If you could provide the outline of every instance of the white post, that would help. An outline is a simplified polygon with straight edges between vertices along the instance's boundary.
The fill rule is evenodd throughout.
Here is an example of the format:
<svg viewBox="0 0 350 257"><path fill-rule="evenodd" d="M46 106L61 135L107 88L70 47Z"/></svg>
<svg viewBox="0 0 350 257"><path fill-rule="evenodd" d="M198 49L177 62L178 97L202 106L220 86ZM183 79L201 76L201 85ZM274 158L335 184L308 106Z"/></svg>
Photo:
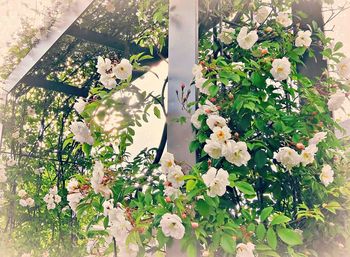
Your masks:
<svg viewBox="0 0 350 257"><path fill-rule="evenodd" d="M190 116L182 108L179 102L176 93L177 89L181 95L181 84L185 84L187 90L192 79L192 67L197 62L198 54L198 0L169 0L169 73L168 96L168 115L167 119L168 127L167 136L168 134L167 146L168 152L173 153L177 160L192 165L195 163L195 154L190 154L188 145L193 139L193 134L190 121ZM187 255L181 251L179 242L175 241L172 246L167 249L166 257L180 257ZM181 125L173 120L182 116L186 117L186 123ZM195 100L195 91L193 88L188 100L190 102Z"/></svg>

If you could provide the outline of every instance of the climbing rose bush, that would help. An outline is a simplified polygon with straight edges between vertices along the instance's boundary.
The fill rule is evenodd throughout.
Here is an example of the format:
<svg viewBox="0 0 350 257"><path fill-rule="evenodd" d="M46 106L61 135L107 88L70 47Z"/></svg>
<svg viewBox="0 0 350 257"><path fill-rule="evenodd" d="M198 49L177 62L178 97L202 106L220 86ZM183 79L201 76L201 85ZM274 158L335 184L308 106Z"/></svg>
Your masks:
<svg viewBox="0 0 350 257"><path fill-rule="evenodd" d="M188 256L278 256L321 256L335 252L340 253L348 236L347 219L350 188L346 172L349 164L343 153L346 149L335 136L334 130L340 126L332 119L332 111L341 109L348 95L348 86L350 75L350 62L340 51L341 43L335 43L325 36L314 22L308 29L293 27L289 4L269 5L261 0L246 8L237 5L244 14L237 23L224 22L213 32L206 35L200 42L200 62L193 67L193 83L187 86L199 93L198 101L178 103L187 108L195 134L194 140L189 143L189 150L198 157L195 165L189 165L166 151L159 163L154 162L154 151L142 151L133 161L128 158L127 147L133 143L134 126L141 126L140 119L147 121L148 110L152 107L155 115L159 117L158 98L135 89L131 82L133 68L140 58L148 58L141 55L119 60L97 57L96 66L100 84L92 89L87 99L78 99L73 107L79 118L70 124L71 134L67 135L64 145L76 144L74 151L84 151L88 172L74 175L66 185L67 196L65 200L78 220L87 220L86 235L89 239L86 252L93 256L107 256L115 253L119 256L164 256L166 246L179 239L181 247ZM323 45L322 55L328 60L330 69L317 78L308 78L297 71L305 58L314 56L314 45ZM56 188L51 186L43 199L49 211L54 211L62 200ZM16 199L21 206L29 210L37 204L26 191L19 191ZM134 97L139 108L137 113L129 112L128 103ZM0 165L0 184L7 181L6 166ZM124 116L113 116L112 109L122 112ZM12 138L20 138L20 131L13 131ZM35 117L35 111L29 109L28 113ZM332 247L323 248L330 243Z"/></svg>

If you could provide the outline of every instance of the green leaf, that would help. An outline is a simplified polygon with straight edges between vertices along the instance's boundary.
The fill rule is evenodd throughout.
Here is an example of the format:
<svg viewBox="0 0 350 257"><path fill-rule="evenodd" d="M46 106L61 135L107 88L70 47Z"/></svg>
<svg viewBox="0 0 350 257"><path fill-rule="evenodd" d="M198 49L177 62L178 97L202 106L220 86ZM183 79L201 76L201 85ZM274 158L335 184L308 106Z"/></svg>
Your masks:
<svg viewBox="0 0 350 257"><path fill-rule="evenodd" d="M207 202L203 200L199 200L196 205L196 209L201 216L206 217L210 214L211 207L210 206Z"/></svg>
<svg viewBox="0 0 350 257"><path fill-rule="evenodd" d="M261 168L264 167L267 162L267 155L265 151L261 150L260 150L256 152L255 157L254 159L256 164L257 168Z"/></svg>
<svg viewBox="0 0 350 257"><path fill-rule="evenodd" d="M219 86L215 85L211 85L209 88L210 97L211 95L212 97L217 95L217 94L219 90Z"/></svg>
<svg viewBox="0 0 350 257"><path fill-rule="evenodd" d="M256 234L259 240L264 240L266 232L266 228L265 228L264 224L260 223L260 225L259 223L256 229Z"/></svg>
<svg viewBox="0 0 350 257"><path fill-rule="evenodd" d="M223 234L220 240L220 244L222 248L223 248L225 252L232 254L235 252L236 245L236 241L234 240L233 240L232 236L231 236L227 234Z"/></svg>
<svg viewBox="0 0 350 257"><path fill-rule="evenodd" d="M253 85L259 88L263 88L265 85L265 80L263 76L262 76L257 72L253 72L251 76L251 80Z"/></svg>
<svg viewBox="0 0 350 257"><path fill-rule="evenodd" d="M186 184L186 192L188 192L192 191L195 187L197 183L197 181L193 180L188 180Z"/></svg>
<svg viewBox="0 0 350 257"><path fill-rule="evenodd" d="M154 106L153 112L154 110L154 114L159 120L161 118L161 114L159 108L156 106Z"/></svg>
<svg viewBox="0 0 350 257"><path fill-rule="evenodd" d="M242 181L237 181L239 182L235 182L235 186L243 193L247 195L255 195L255 191L253 187L253 186L246 182Z"/></svg>
<svg viewBox="0 0 350 257"><path fill-rule="evenodd" d="M334 51L337 51L343 47L343 43L341 42L337 42L334 47Z"/></svg>
<svg viewBox="0 0 350 257"><path fill-rule="evenodd" d="M191 153L194 152L199 148L200 144L198 141L192 141L189 146L189 150Z"/></svg>
<svg viewBox="0 0 350 257"><path fill-rule="evenodd" d="M277 233L281 240L287 244L291 246L294 246L299 245L303 243L302 237L303 236L291 229L285 228L278 228L277 231Z"/></svg>
<svg viewBox="0 0 350 257"><path fill-rule="evenodd" d="M271 226L267 231L267 234L266 234L268 245L275 250L277 246L277 237L275 232Z"/></svg>
<svg viewBox="0 0 350 257"><path fill-rule="evenodd" d="M82 151L88 156L90 156L90 151L91 153L92 146L86 143L85 142L82 146Z"/></svg>
<svg viewBox="0 0 350 257"><path fill-rule="evenodd" d="M272 219L271 224L271 225L275 225L289 222L291 219L288 217L282 214L277 216L276 216Z"/></svg>

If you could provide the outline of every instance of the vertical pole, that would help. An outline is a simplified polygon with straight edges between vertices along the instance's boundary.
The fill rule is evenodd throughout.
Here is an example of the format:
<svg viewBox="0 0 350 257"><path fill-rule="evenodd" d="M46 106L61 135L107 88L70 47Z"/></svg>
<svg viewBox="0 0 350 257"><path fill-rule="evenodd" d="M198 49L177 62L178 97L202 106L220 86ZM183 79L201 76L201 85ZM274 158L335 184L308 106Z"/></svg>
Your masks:
<svg viewBox="0 0 350 257"><path fill-rule="evenodd" d="M168 125L167 129L168 139L167 145L168 151L174 154L176 160L192 165L195 163L195 154L191 154L188 147L193 138L193 134L188 113L183 110L177 98L176 90L181 91L180 85L185 84L189 90L189 85L192 79L192 67L197 62L198 52L198 0L169 0L169 73L168 96L168 114L167 121ZM175 240L172 245L167 248L166 257L184 257L187 255L182 252L179 241ZM174 119L184 116L187 118L185 124L176 123ZM194 88L189 96L188 101L195 101L195 92Z"/></svg>
<svg viewBox="0 0 350 257"><path fill-rule="evenodd" d="M170 0L169 11L170 22L169 25L169 69L168 104L168 151L174 154L177 160L191 164L195 164L195 154L190 154L188 148L189 142L193 140L193 135L189 116L183 109L177 98L176 90L180 91L180 84L186 84L188 89L193 76L191 71L193 66L197 61L198 53L198 0ZM173 120L181 116L187 117L187 123L182 125ZM188 101L195 101L195 93L193 89L189 97Z"/></svg>

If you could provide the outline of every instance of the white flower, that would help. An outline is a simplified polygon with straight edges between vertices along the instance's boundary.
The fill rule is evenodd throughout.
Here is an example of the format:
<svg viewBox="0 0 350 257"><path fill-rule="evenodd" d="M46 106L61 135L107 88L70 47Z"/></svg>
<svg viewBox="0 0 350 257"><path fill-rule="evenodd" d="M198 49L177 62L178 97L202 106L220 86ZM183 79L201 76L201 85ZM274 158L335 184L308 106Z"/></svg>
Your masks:
<svg viewBox="0 0 350 257"><path fill-rule="evenodd" d="M325 164L322 169L321 171L320 178L321 182L327 187L328 185L334 181L334 172L329 164Z"/></svg>
<svg viewBox="0 0 350 257"><path fill-rule="evenodd" d="M258 23L262 23L268 18L270 11L269 7L263 6L259 8L256 13L254 17L255 17L255 19Z"/></svg>
<svg viewBox="0 0 350 257"><path fill-rule="evenodd" d="M57 205L58 204L60 203L62 199L61 200L61 196L60 196L56 194L55 196L54 194L54 201Z"/></svg>
<svg viewBox="0 0 350 257"><path fill-rule="evenodd" d="M218 115L210 115L206 121L207 124L212 131L216 127L221 127L221 128L225 126L226 126L226 120L222 117Z"/></svg>
<svg viewBox="0 0 350 257"><path fill-rule="evenodd" d="M84 111L86 104L87 106L87 102L85 102L83 98L81 98L81 97L77 99L75 104L74 105L74 109L80 114Z"/></svg>
<svg viewBox="0 0 350 257"><path fill-rule="evenodd" d="M335 94L331 95L329 100L328 101L327 106L328 104L328 109L331 111L335 111L342 107L346 99L346 97L345 93L341 92L342 91L337 91Z"/></svg>
<svg viewBox="0 0 350 257"><path fill-rule="evenodd" d="M108 89L112 89L116 87L117 83L115 79L115 78L104 75L103 77L101 74L100 81L104 87Z"/></svg>
<svg viewBox="0 0 350 257"><path fill-rule="evenodd" d="M265 82L266 82L267 86L271 85L277 88L281 86L281 83L279 82L277 82L269 78L267 78Z"/></svg>
<svg viewBox="0 0 350 257"><path fill-rule="evenodd" d="M184 183L183 177L184 175L180 166L176 165L175 166L170 168L168 172L167 179L170 183L171 183L172 187L177 188L181 187Z"/></svg>
<svg viewBox="0 0 350 257"><path fill-rule="evenodd" d="M110 211L114 208L114 203L113 205L114 200L112 199L109 200L104 202L102 205L104 209L104 211L103 212L105 217L109 216Z"/></svg>
<svg viewBox="0 0 350 257"><path fill-rule="evenodd" d="M275 80L280 81L287 79L291 72L291 65L288 59L289 58L284 57L281 59L275 59L272 64L272 68L270 71L270 72L273 76Z"/></svg>
<svg viewBox="0 0 350 257"><path fill-rule="evenodd" d="M79 204L80 200L84 199L83 198L83 195L79 192L75 192L77 193L72 193L67 195L67 200L69 205L73 212L76 212L77 205Z"/></svg>
<svg viewBox="0 0 350 257"><path fill-rule="evenodd" d="M109 219L109 223L110 227L108 229L110 236L114 237L117 243L117 245L120 245L125 244L126 240L127 236L128 238L129 233L133 227L129 221L125 219L124 212L121 208L115 208L110 211Z"/></svg>
<svg viewBox="0 0 350 257"><path fill-rule="evenodd" d="M203 87L204 83L208 80L206 79L201 77L201 78L196 79L195 84L195 86L199 89L200 93L208 95L210 95L209 90L210 85L205 85L207 86Z"/></svg>
<svg viewBox="0 0 350 257"><path fill-rule="evenodd" d="M27 196L27 192L24 190L22 189L18 191L17 195L21 198L23 198Z"/></svg>
<svg viewBox="0 0 350 257"><path fill-rule="evenodd" d="M319 149L315 146L317 145L310 145L304 149L301 153L300 158L301 156L301 162L303 166L305 166L314 162L314 157L318 150Z"/></svg>
<svg viewBox="0 0 350 257"><path fill-rule="evenodd" d="M66 187L69 193L74 191L79 188L79 182L74 178L70 179L70 180L67 185L67 187Z"/></svg>
<svg viewBox="0 0 350 257"><path fill-rule="evenodd" d="M310 47L311 43L312 43L311 34L312 34L310 30L304 31L300 30L299 32L298 30L297 38L295 40L295 46L298 47L306 47L306 48Z"/></svg>
<svg viewBox="0 0 350 257"><path fill-rule="evenodd" d="M23 257L30 257L33 256L29 253L24 253L20 256Z"/></svg>
<svg viewBox="0 0 350 257"><path fill-rule="evenodd" d="M206 145L204 146L204 150L211 158L216 159L220 158L222 155L222 148L223 148L222 144L214 140L206 140Z"/></svg>
<svg viewBox="0 0 350 257"><path fill-rule="evenodd" d="M227 45L232 43L233 41L233 33L236 31L232 28L222 28L222 31L219 33L218 38L220 41Z"/></svg>
<svg viewBox="0 0 350 257"><path fill-rule="evenodd" d="M210 139L220 143L224 143L227 140L231 138L231 130L226 126L222 127L215 127L213 128L213 132L210 136Z"/></svg>
<svg viewBox="0 0 350 257"><path fill-rule="evenodd" d="M168 173L168 172L170 168L175 166L175 162L174 155L170 153L166 152L165 153L164 152L160 161L161 166L164 173Z"/></svg>
<svg viewBox="0 0 350 257"><path fill-rule="evenodd" d="M27 198L26 200L28 208L29 207L34 207L35 206L35 202L34 199L30 198Z"/></svg>
<svg viewBox="0 0 350 257"><path fill-rule="evenodd" d="M47 208L48 210L52 210L56 208L56 204L54 202L51 202L47 203Z"/></svg>
<svg viewBox="0 0 350 257"><path fill-rule="evenodd" d="M320 142L324 141L325 140L327 136L327 132L320 132L316 133L313 137L313 138L310 139L308 143L310 145L316 145Z"/></svg>
<svg viewBox="0 0 350 257"><path fill-rule="evenodd" d="M123 257L136 257L138 255L139 249L138 245L134 243L127 243L129 244L125 244L119 245L119 251L118 256Z"/></svg>
<svg viewBox="0 0 350 257"><path fill-rule="evenodd" d="M346 79L350 79L350 58L343 58L337 65L337 71L340 77Z"/></svg>
<svg viewBox="0 0 350 257"><path fill-rule="evenodd" d="M167 196L172 197L174 199L178 198L182 193L181 192L178 188L175 188L171 186L166 186L164 190L164 195Z"/></svg>
<svg viewBox="0 0 350 257"><path fill-rule="evenodd" d="M218 170L213 167L211 167L207 172L206 174L202 175L203 180L205 184L208 188L208 190L207 194L211 197L220 196L224 195L226 191L226 187L230 184L228 180L229 176L227 171L223 169Z"/></svg>
<svg viewBox="0 0 350 257"><path fill-rule="evenodd" d="M122 59L119 64L118 64L114 67L113 68L113 72L115 75L117 79L123 80L127 79L131 76L133 68L129 60L125 59Z"/></svg>
<svg viewBox="0 0 350 257"><path fill-rule="evenodd" d="M86 143L90 145L92 145L94 141L93 137L91 136L89 128L88 128L84 122L76 121L75 121L70 125L70 129L74 136L73 138L77 141L81 143Z"/></svg>
<svg viewBox="0 0 350 257"><path fill-rule="evenodd" d="M205 112L203 109L199 108L200 109L197 109L191 117L191 122L196 129L200 129L201 125L201 122L199 120L199 116L206 113Z"/></svg>
<svg viewBox="0 0 350 257"><path fill-rule="evenodd" d="M182 239L185 233L185 228L182 223L182 221L180 217L174 214L173 214L168 213L163 215L160 222L160 226L164 235L168 237L172 237L176 239Z"/></svg>
<svg viewBox="0 0 350 257"><path fill-rule="evenodd" d="M275 153L275 159L287 168L289 171L294 167L299 165L301 161L301 159L297 152L293 149L289 147L283 147L279 149L278 153Z"/></svg>
<svg viewBox="0 0 350 257"><path fill-rule="evenodd" d="M232 65L234 70L238 70L243 71L245 67L245 64L242 62L232 62L231 65Z"/></svg>
<svg viewBox="0 0 350 257"><path fill-rule="evenodd" d="M104 168L103 164L99 161L96 161L95 165L94 166L91 181L91 185L94 190L95 193L98 194L102 194L105 198L109 198L112 192L109 188L104 182L104 176L105 176L104 172Z"/></svg>
<svg viewBox="0 0 350 257"><path fill-rule="evenodd" d="M53 186L53 187L49 189L49 193L53 195L56 195L58 193L58 189L57 186Z"/></svg>
<svg viewBox="0 0 350 257"><path fill-rule="evenodd" d="M248 29L245 25L244 27L242 27L237 37L237 41L240 47L247 50L248 49L252 48L253 46L257 41L258 40L258 36L257 31L252 31L248 33Z"/></svg>
<svg viewBox="0 0 350 257"><path fill-rule="evenodd" d="M276 21L284 27L288 27L288 26L292 25L292 20L289 16L289 14L285 13L279 13L276 19Z"/></svg>
<svg viewBox="0 0 350 257"><path fill-rule="evenodd" d="M198 78L202 78L203 74L202 73L202 69L203 69L201 65L199 64L195 64L194 66L193 64L192 73L195 78L195 80L200 79Z"/></svg>
<svg viewBox="0 0 350 257"><path fill-rule="evenodd" d="M205 114L217 114L218 110L216 106L217 105L215 105L211 102L208 100L206 100L204 105L200 105L199 108L203 110Z"/></svg>
<svg viewBox="0 0 350 257"><path fill-rule="evenodd" d="M99 55L96 67L97 68L97 72L102 76L108 76L110 77L114 75L109 71L112 69L112 64L110 59L106 58L104 59L100 56Z"/></svg>
<svg viewBox="0 0 350 257"><path fill-rule="evenodd" d="M249 242L247 244L241 243L239 243L236 247L236 257L254 257L254 253L255 245Z"/></svg>
<svg viewBox="0 0 350 257"><path fill-rule="evenodd" d="M246 166L251 157L247 149L247 146L245 142L236 142L233 140L228 140L223 148L223 154L228 162L229 162L239 167L243 165Z"/></svg>
<svg viewBox="0 0 350 257"><path fill-rule="evenodd" d="M27 207L28 205L27 201L25 200L27 199L21 199L20 198L19 203L22 207Z"/></svg>

